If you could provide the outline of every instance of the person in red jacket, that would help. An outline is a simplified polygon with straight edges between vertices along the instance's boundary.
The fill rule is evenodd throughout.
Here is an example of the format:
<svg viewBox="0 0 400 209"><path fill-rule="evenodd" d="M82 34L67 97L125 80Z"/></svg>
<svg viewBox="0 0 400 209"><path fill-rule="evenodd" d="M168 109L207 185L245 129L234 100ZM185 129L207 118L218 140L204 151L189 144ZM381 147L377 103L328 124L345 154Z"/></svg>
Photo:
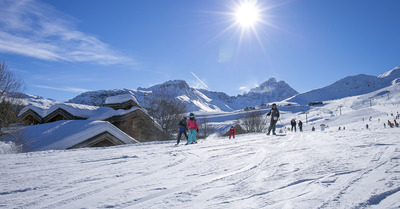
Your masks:
<svg viewBox="0 0 400 209"><path fill-rule="evenodd" d="M235 130L233 126L232 125L229 131L230 132L229 139L231 139L232 135L234 140L235 138Z"/></svg>
<svg viewBox="0 0 400 209"><path fill-rule="evenodd" d="M187 127L189 131L189 135L188 140L186 144L186 145L190 143L197 143L196 136L196 132L198 132L198 125L193 113L190 113L190 118L187 123Z"/></svg>

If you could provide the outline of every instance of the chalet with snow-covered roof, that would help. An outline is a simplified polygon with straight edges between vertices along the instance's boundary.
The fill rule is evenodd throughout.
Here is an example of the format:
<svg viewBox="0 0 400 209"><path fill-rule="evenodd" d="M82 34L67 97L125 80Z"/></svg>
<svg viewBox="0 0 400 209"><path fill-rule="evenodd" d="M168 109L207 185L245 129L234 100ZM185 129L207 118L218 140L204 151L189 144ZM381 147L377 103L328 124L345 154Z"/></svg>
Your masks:
<svg viewBox="0 0 400 209"><path fill-rule="evenodd" d="M17 136L19 142L24 145L24 151L34 151L53 150L68 149L88 147L96 147L111 146L127 144L138 143L138 141L128 135L110 123L106 121L80 120L64 120L60 121L36 125L26 126L21 129L15 134L8 136L10 140L16 140L12 138Z"/></svg>
<svg viewBox="0 0 400 209"><path fill-rule="evenodd" d="M132 95L120 95L108 98L107 99L105 105L100 107L96 106L85 105L69 103L57 103L51 106L44 107L40 106L28 106L22 109L18 116L22 120L24 125L31 125L46 124L61 121L106 121L134 139L141 142L148 141L154 141L162 139L164 135L161 127L150 117L145 109L141 108L135 97ZM98 145L116 145L118 141L115 137L111 137L109 133L102 133L102 136L108 136L108 140L101 140L101 143L95 143ZM84 146L92 146L94 141L95 142L100 140L85 140L85 141L71 147L74 148Z"/></svg>
<svg viewBox="0 0 400 209"><path fill-rule="evenodd" d="M129 94L125 94L121 95L118 95L110 97L107 98L104 104L105 107L110 107L116 110L121 109L127 110L133 108L131 107L136 107L141 108L138 101L137 100L133 95Z"/></svg>

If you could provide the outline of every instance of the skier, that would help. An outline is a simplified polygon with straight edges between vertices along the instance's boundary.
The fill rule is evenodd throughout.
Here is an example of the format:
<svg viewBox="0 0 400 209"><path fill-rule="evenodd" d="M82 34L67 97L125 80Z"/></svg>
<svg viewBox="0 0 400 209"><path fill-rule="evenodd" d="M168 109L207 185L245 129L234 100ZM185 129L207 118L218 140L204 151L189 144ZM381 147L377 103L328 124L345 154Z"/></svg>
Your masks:
<svg viewBox="0 0 400 209"><path fill-rule="evenodd" d="M295 130L294 131L296 132L297 131L296 128L296 123L295 119L292 119L291 122L291 131Z"/></svg>
<svg viewBox="0 0 400 209"><path fill-rule="evenodd" d="M369 125L367 123L366 125L366 129L369 129Z"/></svg>
<svg viewBox="0 0 400 209"><path fill-rule="evenodd" d="M393 128L393 124L389 121L391 120L388 120L388 126L392 128Z"/></svg>
<svg viewBox="0 0 400 209"><path fill-rule="evenodd" d="M188 145L189 143L194 144L192 143L197 143L196 136L196 132L198 132L198 125L196 120L194 116L194 113L190 113L190 118L188 122L187 121L187 126L186 126L189 130L189 135L187 143L184 145Z"/></svg>
<svg viewBox="0 0 400 209"><path fill-rule="evenodd" d="M273 135L276 135L276 131L275 133L276 128L276 124L280 115L275 103L271 105L273 106L272 107L268 114L267 115L267 116L271 116L271 119L270 126L269 126L267 135L270 135L271 130L273 131Z"/></svg>
<svg viewBox="0 0 400 209"><path fill-rule="evenodd" d="M186 138L186 140L188 140L188 136L186 132L187 130L186 125L187 127L187 119L185 116L179 123L179 131L177 140L177 144L175 145L179 145L182 134L184 134Z"/></svg>
<svg viewBox="0 0 400 209"><path fill-rule="evenodd" d="M303 132L303 128L302 130L303 127L303 124L301 120L299 120L298 124L300 132Z"/></svg>
<svg viewBox="0 0 400 209"><path fill-rule="evenodd" d="M394 120L394 126L397 127L399 126L396 120Z"/></svg>
<svg viewBox="0 0 400 209"><path fill-rule="evenodd" d="M315 127L313 125L312 127L312 131L315 131Z"/></svg>
<svg viewBox="0 0 400 209"><path fill-rule="evenodd" d="M229 131L230 132L229 139L231 139L232 135L234 140L235 138L235 130L233 126L232 125Z"/></svg>

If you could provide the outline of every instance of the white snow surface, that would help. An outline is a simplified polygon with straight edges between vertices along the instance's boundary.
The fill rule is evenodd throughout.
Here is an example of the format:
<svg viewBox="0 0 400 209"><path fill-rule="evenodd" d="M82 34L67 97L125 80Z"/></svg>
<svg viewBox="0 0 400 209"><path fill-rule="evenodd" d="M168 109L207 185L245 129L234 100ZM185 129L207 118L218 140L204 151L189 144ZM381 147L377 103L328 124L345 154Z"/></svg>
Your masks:
<svg viewBox="0 0 400 209"><path fill-rule="evenodd" d="M15 154L0 154L0 186L0 207L9 208L163 208L231 208L235 209L260 208L400 208L400 128L384 128L383 123L394 118L400 108L400 83L368 94L328 101L326 105L312 107L308 111L308 123L305 122L305 114L294 107L282 108L280 125L287 126L292 118L303 120L305 132L286 132L277 136L266 136L265 133L238 135L232 140L214 135L202 140L198 144L174 146L175 141L144 143L104 148L90 148L71 150L55 150ZM322 123L330 127L322 131L318 128ZM314 132L309 131L313 125L318 129ZM347 128L339 131L338 126ZM340 114L337 106L342 106ZM369 123L369 129L364 128Z"/></svg>
<svg viewBox="0 0 400 209"><path fill-rule="evenodd" d="M331 208L400 208L400 143L397 137L400 129L392 129L364 131L354 130L346 131L289 133L285 136L267 137L263 134L253 134L238 136L235 141L216 137L210 137L195 145L174 147L173 143L153 143L104 148L37 152L33 153L0 155L1 172L0 205L5 208L169 208Z"/></svg>

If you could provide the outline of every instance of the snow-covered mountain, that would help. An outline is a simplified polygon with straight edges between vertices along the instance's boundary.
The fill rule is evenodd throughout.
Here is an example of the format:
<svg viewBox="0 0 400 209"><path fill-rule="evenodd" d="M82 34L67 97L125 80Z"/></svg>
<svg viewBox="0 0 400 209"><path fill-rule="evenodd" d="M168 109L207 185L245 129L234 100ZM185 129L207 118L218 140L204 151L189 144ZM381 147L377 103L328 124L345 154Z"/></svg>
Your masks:
<svg viewBox="0 0 400 209"><path fill-rule="evenodd" d="M399 66L379 76L375 76L360 74L361 75L349 76L344 78L332 84L322 88L316 89L303 93L294 96L286 101L295 102L301 104L308 104L309 102L322 101L337 99L369 93L389 86L400 81L400 66Z"/></svg>
<svg viewBox="0 0 400 209"><path fill-rule="evenodd" d="M170 81L147 88L139 88L136 90L127 89L109 90L105 90L86 92L68 101L67 102L90 105L102 105L107 97L122 94L133 94L142 106L146 107L147 100L151 97L153 93L162 93L180 100L187 104L187 111L214 112L227 111L231 111L244 108L248 106L258 106L264 103L283 100L298 93L283 81L277 82L275 78L271 78L271 79L261 84L259 87L255 88L244 94L236 96L230 96L222 92L215 92L203 89L197 89L190 87L184 80L176 80Z"/></svg>
<svg viewBox="0 0 400 209"><path fill-rule="evenodd" d="M298 92L289 86L286 82L282 81L278 81L274 78L270 78L269 80L263 83L257 87L252 89L248 92L244 94L237 97L236 102L240 103L244 106L254 106L276 101L280 101L290 97L294 95L298 94Z"/></svg>
<svg viewBox="0 0 400 209"><path fill-rule="evenodd" d="M8 99L11 99L19 105L23 106L32 105L38 107L49 107L58 102L54 101L56 100L44 98L39 96L26 94L24 93L19 93L15 95L17 96L9 96Z"/></svg>
<svg viewBox="0 0 400 209"><path fill-rule="evenodd" d="M117 96L115 95L132 94L136 96L138 96L137 91L129 89L116 89L112 90L105 90L91 91L85 92L66 102L71 103L82 104L86 105L99 106L103 105L108 97Z"/></svg>
<svg viewBox="0 0 400 209"><path fill-rule="evenodd" d="M190 87L184 80L178 80L170 81L147 88L139 88L136 90L128 89L106 90L87 92L79 95L67 102L91 105L102 105L107 97L122 94L133 94L142 106L146 107L146 102L152 96L152 92L163 92L186 103L187 105L187 111L202 112L228 112L249 107L259 106L266 103L282 101L296 103L301 105L305 105L311 102L332 100L369 93L389 86L400 81L400 67L397 67L379 76L374 76L362 74L353 76L348 76L325 87L298 94L299 93L283 81L277 81L274 77L245 93L237 96L230 96L222 92L216 92L203 89L197 89Z"/></svg>

